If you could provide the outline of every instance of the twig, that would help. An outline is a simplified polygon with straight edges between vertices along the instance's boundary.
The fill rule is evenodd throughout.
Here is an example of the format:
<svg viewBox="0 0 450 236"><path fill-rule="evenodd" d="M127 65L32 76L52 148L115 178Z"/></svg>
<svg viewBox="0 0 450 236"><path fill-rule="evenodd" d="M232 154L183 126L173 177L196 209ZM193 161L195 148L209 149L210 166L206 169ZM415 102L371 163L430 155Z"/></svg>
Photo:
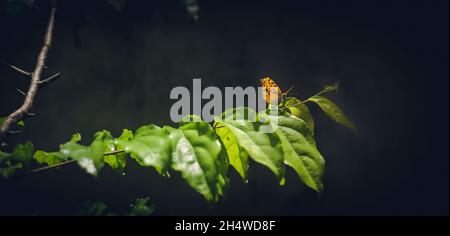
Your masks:
<svg viewBox="0 0 450 236"><path fill-rule="evenodd" d="M27 172L31 174L40 172L56 168L68 165L75 163L76 163L76 160L72 159L73 160L69 160L56 164L43 167L34 169L29 172ZM123 150L115 150L117 151L106 152L102 155L106 156L109 155L113 155L117 154L122 153L125 151Z"/></svg>
<svg viewBox="0 0 450 236"><path fill-rule="evenodd" d="M104 156L111 155L119 154L125 152L125 150L116 150L114 151L106 152L103 154Z"/></svg>
<svg viewBox="0 0 450 236"><path fill-rule="evenodd" d="M319 96L325 93L330 92L338 89L336 88L327 88L326 86L326 88L312 96L305 100L300 102L301 103L297 103L289 104L289 106L295 106L307 103L307 102L311 102L310 98L311 99L313 97Z"/></svg>
<svg viewBox="0 0 450 236"><path fill-rule="evenodd" d="M26 96L26 93L19 89L16 89L21 95Z"/></svg>
<svg viewBox="0 0 450 236"><path fill-rule="evenodd" d="M40 86L48 84L54 80L58 79L60 77L61 73L57 73L54 75L49 77L49 78L42 80L39 81L39 85L42 85Z"/></svg>
<svg viewBox="0 0 450 236"><path fill-rule="evenodd" d="M11 127L20 120L29 112L32 107L34 99L39 87L40 80L45 64L48 52L51 46L54 28L54 20L56 8L54 0L52 3L50 14L44 39L44 43L42 47L38 56L36 65L34 70L31 74L31 82L24 101L21 107L9 115L5 120L0 126L0 141L6 135ZM19 72L17 67L10 67Z"/></svg>
<svg viewBox="0 0 450 236"><path fill-rule="evenodd" d="M35 173L36 173L52 169L63 166L68 165L74 163L76 163L76 160L72 160L74 159L66 161L60 163L43 167L34 169L29 172L30 174Z"/></svg>
<svg viewBox="0 0 450 236"><path fill-rule="evenodd" d="M15 66L10 64L4 60L0 58L0 62L6 66L7 67L23 76L30 77L32 77L32 73L26 71Z"/></svg>
<svg viewBox="0 0 450 236"><path fill-rule="evenodd" d="M19 130L17 131L10 131L12 130L8 131L9 134L13 134L14 135L15 134L19 134L23 132Z"/></svg>

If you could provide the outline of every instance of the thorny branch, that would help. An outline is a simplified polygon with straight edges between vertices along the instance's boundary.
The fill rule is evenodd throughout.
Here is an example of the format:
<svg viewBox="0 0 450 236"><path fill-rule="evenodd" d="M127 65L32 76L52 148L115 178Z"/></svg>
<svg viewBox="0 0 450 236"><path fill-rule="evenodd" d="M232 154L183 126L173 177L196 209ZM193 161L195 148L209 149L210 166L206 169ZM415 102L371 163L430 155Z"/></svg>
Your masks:
<svg viewBox="0 0 450 236"><path fill-rule="evenodd" d="M0 62L6 66L7 67L23 76L28 77L32 77L32 73L26 71L20 68L19 68L16 66L10 64L4 60L2 59L0 59Z"/></svg>
<svg viewBox="0 0 450 236"><path fill-rule="evenodd" d="M52 42L54 27L54 21L55 13L56 9L55 0L50 3L52 3L50 14L44 39L44 43L42 47L38 56L36 65L34 71L30 73L15 66L9 64L2 60L3 64L20 74L31 78L30 84L23 103L19 108L8 116L0 126L0 140L4 138L14 124L21 120L26 116L30 114L30 111L33 105L34 99L40 86L47 84L56 79L60 77L60 72L46 79L41 80L43 70L46 68L45 64L47 57L48 52L51 46Z"/></svg>

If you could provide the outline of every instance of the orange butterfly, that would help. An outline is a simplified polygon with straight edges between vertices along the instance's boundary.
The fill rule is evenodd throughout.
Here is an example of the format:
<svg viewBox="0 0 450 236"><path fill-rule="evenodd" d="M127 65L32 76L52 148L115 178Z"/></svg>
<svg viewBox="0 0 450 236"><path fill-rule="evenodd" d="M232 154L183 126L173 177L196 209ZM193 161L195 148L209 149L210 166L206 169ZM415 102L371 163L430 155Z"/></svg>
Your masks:
<svg viewBox="0 0 450 236"><path fill-rule="evenodd" d="M260 79L261 84L263 88L264 96L266 103L271 104L276 101L280 101L292 88L292 86L287 92L283 93L282 92L280 88L271 78L267 77L266 77L262 79Z"/></svg>

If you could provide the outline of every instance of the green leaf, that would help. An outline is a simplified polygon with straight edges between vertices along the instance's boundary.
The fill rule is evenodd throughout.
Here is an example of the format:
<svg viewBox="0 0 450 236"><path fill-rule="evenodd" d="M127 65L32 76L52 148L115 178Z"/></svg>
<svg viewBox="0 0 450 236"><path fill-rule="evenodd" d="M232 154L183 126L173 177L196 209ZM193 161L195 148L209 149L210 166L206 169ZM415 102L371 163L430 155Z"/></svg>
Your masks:
<svg viewBox="0 0 450 236"><path fill-rule="evenodd" d="M286 98L286 102L285 105L289 110L291 114L301 119L306 122L311 131L314 133L314 122L313 118L309 109L306 105L296 98L294 97L288 97L290 98Z"/></svg>
<svg viewBox="0 0 450 236"><path fill-rule="evenodd" d="M125 174L124 171L126 164L127 153L123 152L122 153L114 154L104 155L104 162L108 164L109 166L123 175ZM134 137L132 131L128 130L129 129L124 129L122 133L119 137L115 139L114 143L116 146L116 150L120 148L117 146L120 140L122 142L127 142Z"/></svg>
<svg viewBox="0 0 450 236"><path fill-rule="evenodd" d="M106 163L112 168L118 171L122 174L124 174L124 169L126 165L126 154L124 153L118 153L120 154L110 155L104 155L104 162Z"/></svg>
<svg viewBox="0 0 450 236"><path fill-rule="evenodd" d="M107 211L108 207L106 204L100 201L90 202L92 201L88 201L84 203L79 213L79 215L84 216L108 216L112 214Z"/></svg>
<svg viewBox="0 0 450 236"><path fill-rule="evenodd" d="M68 155L64 155L61 151L57 152L46 152L41 150L37 150L34 154L33 156L37 163L42 164L52 165L60 163L67 160L68 158L72 157ZM76 133L71 136L71 138L69 142L72 143L76 143L81 140L81 135L78 133ZM68 146L73 145L71 144Z"/></svg>
<svg viewBox="0 0 450 236"><path fill-rule="evenodd" d="M285 181L285 168L283 162L283 158L280 141L274 133L267 133L261 132L260 127L265 124L258 120L254 122L250 119L245 119L246 116L250 118L257 118L257 114L249 109L243 108L236 109L225 111L222 119L216 118L216 123L221 126L223 126L230 130L238 142L240 148L242 148L255 161L268 167L277 177L279 179L280 185L283 185Z"/></svg>
<svg viewBox="0 0 450 236"><path fill-rule="evenodd" d="M172 141L172 163L171 165L174 170L179 171L187 183L204 197L207 202L216 203L225 192L228 186L229 181L226 175L228 165L225 153L221 146L220 142L209 124L203 121L199 122L182 123L179 129L166 126L163 128L169 132L169 136Z"/></svg>
<svg viewBox="0 0 450 236"><path fill-rule="evenodd" d="M78 133L76 133L72 135L70 141L71 142L79 142L81 139L81 135Z"/></svg>
<svg viewBox="0 0 450 236"><path fill-rule="evenodd" d="M122 133L117 139L116 137L116 141L120 140L123 141L128 141L132 139L133 138L133 134L132 131L131 131L127 129L123 129Z"/></svg>
<svg viewBox="0 0 450 236"><path fill-rule="evenodd" d="M24 144L18 144L11 153L8 153L0 151L0 174L3 178L7 178L15 174L17 169L26 168L30 166L33 158L34 145L29 141Z"/></svg>
<svg viewBox="0 0 450 236"><path fill-rule="evenodd" d="M326 85L322 93L327 92L336 91L336 93L339 89L339 83L338 81L330 85Z"/></svg>
<svg viewBox="0 0 450 236"><path fill-rule="evenodd" d="M52 165L57 164L61 162L66 160L62 153L58 152L47 152L39 150L35 152L34 157L36 161L40 164L46 163L48 165Z"/></svg>
<svg viewBox="0 0 450 236"><path fill-rule="evenodd" d="M129 153L141 166L153 166L162 176L169 176L168 169L170 166L170 140L166 131L163 129L155 125L150 125L146 126L143 126L138 129L133 136L129 130L124 130L124 131L120 138L116 139L117 147L119 149L124 149L126 153Z"/></svg>
<svg viewBox="0 0 450 236"><path fill-rule="evenodd" d="M132 207L129 214L126 215L130 216L148 216L154 213L154 209L153 205L149 202L149 198L137 198L135 204L131 204L131 208Z"/></svg>
<svg viewBox="0 0 450 236"><path fill-rule="evenodd" d="M30 166L33 159L34 147L33 143L29 141L28 141L24 144L18 144L15 148L13 152L11 153L10 160L17 162L22 163L24 167L26 167Z"/></svg>
<svg viewBox="0 0 450 236"><path fill-rule="evenodd" d="M64 158L71 158L77 160L78 164L88 173L97 176L98 171L103 167L104 163L103 156L104 152L114 151L115 147L112 136L109 132L104 130L100 132L95 133L93 142L89 146L85 146L77 143L81 138L79 134L73 135L71 141L61 145L60 151Z"/></svg>
<svg viewBox="0 0 450 236"><path fill-rule="evenodd" d="M240 147L238 142L236 138L229 128L220 125L215 128L215 133L219 136L221 140L228 155L229 162L240 175L244 182L248 183L248 170L249 168L248 155L243 148Z"/></svg>
<svg viewBox="0 0 450 236"><path fill-rule="evenodd" d="M339 107L334 103L330 100L322 96L314 96L308 99L309 100L319 105L324 112L333 120L338 123L352 130L355 134L357 133L355 125L350 121Z"/></svg>
<svg viewBox="0 0 450 236"><path fill-rule="evenodd" d="M1 167L0 168L0 176L4 178L8 178L14 175L17 169L19 169L23 168L22 164L20 163L12 164L8 161Z"/></svg>
<svg viewBox="0 0 450 236"><path fill-rule="evenodd" d="M273 121L277 119L276 133L281 140L285 163L294 169L302 181L308 186L319 192L324 188L321 180L324 170L325 161L317 149L315 143L313 134L307 124L302 120L288 113L281 113L277 117L269 115L269 118Z"/></svg>

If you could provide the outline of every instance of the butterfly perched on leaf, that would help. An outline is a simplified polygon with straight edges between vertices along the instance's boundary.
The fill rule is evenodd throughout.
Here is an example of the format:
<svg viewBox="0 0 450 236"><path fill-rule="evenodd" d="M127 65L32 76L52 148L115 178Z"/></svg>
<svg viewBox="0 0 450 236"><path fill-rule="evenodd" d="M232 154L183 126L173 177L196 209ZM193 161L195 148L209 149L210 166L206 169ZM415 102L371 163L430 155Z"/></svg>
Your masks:
<svg viewBox="0 0 450 236"><path fill-rule="evenodd" d="M287 91L283 93L281 89L275 82L275 81L268 77L266 77L260 80L263 90L264 94L264 98L267 104L273 104L281 100L291 89L291 88Z"/></svg>

